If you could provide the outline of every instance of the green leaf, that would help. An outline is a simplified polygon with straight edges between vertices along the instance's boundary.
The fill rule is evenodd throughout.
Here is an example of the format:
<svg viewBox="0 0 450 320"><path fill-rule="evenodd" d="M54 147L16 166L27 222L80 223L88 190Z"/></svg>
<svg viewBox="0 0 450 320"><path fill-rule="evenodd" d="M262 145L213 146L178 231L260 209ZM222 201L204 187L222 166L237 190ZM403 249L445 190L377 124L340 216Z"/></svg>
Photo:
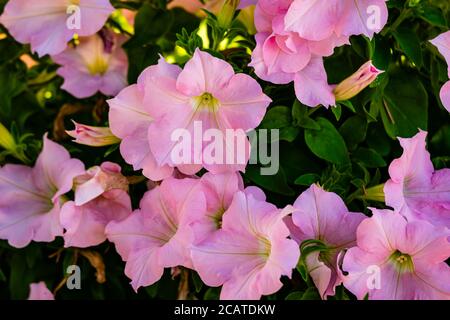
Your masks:
<svg viewBox="0 0 450 320"><path fill-rule="evenodd" d="M382 156L378 154L375 150L361 147L356 150L352 155L353 160L359 162L368 168L375 168L384 167L387 165Z"/></svg>
<svg viewBox="0 0 450 320"><path fill-rule="evenodd" d="M357 146L359 144L365 140L368 126L366 119L359 115L355 115L355 116L348 118L342 125L339 129L339 133L341 134L344 139L349 150L354 150Z"/></svg>
<svg viewBox="0 0 450 320"><path fill-rule="evenodd" d="M421 18L433 25L441 27L447 27L447 23L444 15L441 9L441 8L427 4L424 3L421 8L419 15Z"/></svg>
<svg viewBox="0 0 450 320"><path fill-rule="evenodd" d="M316 174L312 173L308 173L310 174L305 174L297 178L294 183L297 185L308 186L309 186L316 182L320 180L320 176Z"/></svg>
<svg viewBox="0 0 450 320"><path fill-rule="evenodd" d="M269 176L267 175L262 175L260 171L260 167L256 165L250 165L246 167L245 176L259 186L265 189L279 194L288 195L293 195L295 194L287 182L286 176L282 167L279 168L277 174Z"/></svg>
<svg viewBox="0 0 450 320"><path fill-rule="evenodd" d="M196 293L199 293L201 290L203 286L203 283L200 277L197 272L193 271L191 273L192 281L194 285Z"/></svg>
<svg viewBox="0 0 450 320"><path fill-rule="evenodd" d="M305 141L310 150L317 156L320 158L335 164L341 165L349 162L349 157L347 148L344 140L331 122L324 118L318 118L317 122L321 128L318 130L305 129Z"/></svg>
<svg viewBox="0 0 450 320"><path fill-rule="evenodd" d="M342 107L339 105L335 106L337 107L333 107L331 108L332 112L334 115L337 121L339 121L341 117L342 113Z"/></svg>
<svg viewBox="0 0 450 320"><path fill-rule="evenodd" d="M278 129L286 127L291 125L292 121L291 111L288 107L284 106L276 106L269 109L264 118L260 126L261 129Z"/></svg>
<svg viewBox="0 0 450 320"><path fill-rule="evenodd" d="M389 43L386 38L385 38L380 35L375 35L373 40L374 44L374 50L372 56L372 61L373 63L378 69L383 70L387 70L390 62L391 56L391 49Z"/></svg>
<svg viewBox="0 0 450 320"><path fill-rule="evenodd" d="M301 299L302 300L321 300L321 298L316 288L314 287L309 287L304 293Z"/></svg>
<svg viewBox="0 0 450 320"><path fill-rule="evenodd" d="M292 120L295 126L296 126L307 129L319 130L320 126L314 120L309 117L308 112L312 108L307 107L299 102L300 101L296 100L295 101L292 108Z"/></svg>
<svg viewBox="0 0 450 320"><path fill-rule="evenodd" d="M415 32L412 31L411 28L403 25L396 29L393 34L400 46L404 51L407 56L420 68L422 66L423 62L422 50L421 47L420 40Z"/></svg>
<svg viewBox="0 0 450 320"><path fill-rule="evenodd" d="M393 138L400 137L411 137L416 134L419 128L427 131L428 117L428 95L426 90L420 80L413 74L403 72L390 76L390 80L384 91L384 97L381 109L382 120L388 135Z"/></svg>
<svg viewBox="0 0 450 320"><path fill-rule="evenodd" d="M286 296L285 300L302 300L302 298L304 294L304 292L298 291L293 291L295 292L291 292L288 296Z"/></svg>

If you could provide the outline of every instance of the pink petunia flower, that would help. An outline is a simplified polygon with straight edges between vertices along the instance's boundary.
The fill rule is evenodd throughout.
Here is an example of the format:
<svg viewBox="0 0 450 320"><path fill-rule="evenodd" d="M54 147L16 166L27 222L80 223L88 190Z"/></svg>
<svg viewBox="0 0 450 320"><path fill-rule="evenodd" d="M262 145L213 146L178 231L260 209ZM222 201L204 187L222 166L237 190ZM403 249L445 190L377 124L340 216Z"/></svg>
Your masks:
<svg viewBox="0 0 450 320"><path fill-rule="evenodd" d="M356 230L358 226L365 217L362 213L349 212L343 201L337 194L325 191L317 185L313 185L301 194L294 203L295 210L291 218L287 216L285 220L291 232L291 237L301 244L307 240L319 240L327 247L325 250L312 252L305 257L306 266L322 298L326 298L328 295L333 296L335 293L335 287L340 284L342 280L338 271L338 257L341 252L346 249L356 245Z"/></svg>
<svg viewBox="0 0 450 320"><path fill-rule="evenodd" d="M9 31L14 38L18 41L25 44L30 43L32 50L37 52L41 56L48 54L59 54L67 48L67 43L73 38L75 34L84 37L93 35L101 29L110 15L114 10L109 0L41 0L37 1L21 0L9 0L6 5L3 13L0 17L0 21Z"/></svg>
<svg viewBox="0 0 450 320"><path fill-rule="evenodd" d="M127 84L128 57L120 45L127 39L123 36L114 34L111 32L104 30L99 34L93 35L89 37L83 37L79 39L80 43L74 47L70 47L60 54L52 56L52 59L61 66L56 73L65 79L61 88L78 98L87 98L99 91L106 95L112 96L118 94Z"/></svg>
<svg viewBox="0 0 450 320"><path fill-rule="evenodd" d="M61 210L60 218L61 224L66 230L64 234L65 246L82 247L86 247L98 245L106 240L105 227L111 221L121 221L128 217L132 211L130 198L128 194L128 180L122 175L120 166L114 163L106 162L99 166L91 168L83 175L76 177L75 182L75 201L70 201L65 203Z"/></svg>
<svg viewBox="0 0 450 320"><path fill-rule="evenodd" d="M163 179L171 175L175 167L188 176L194 174L204 167L214 173L243 170L249 158L250 145L246 136L246 131L253 129L259 125L271 100L263 93L259 84L247 74L235 74L230 64L197 49L192 59L185 65L184 70L177 66L168 64L161 58L158 65L147 68L139 77L137 85L126 88L116 98L109 101L111 109L110 116L110 124L112 132L122 139L121 150L123 157L137 169L144 168L144 174L151 179ZM220 157L219 161L204 161L210 154L210 144L204 136L209 129L220 136L215 153ZM180 147L188 150L182 159L174 157ZM175 137L179 132L189 135L186 140ZM231 145L237 140L237 150ZM243 141L243 147L239 148L239 141Z"/></svg>
<svg viewBox="0 0 450 320"><path fill-rule="evenodd" d="M138 287L151 285L160 279L165 268L180 266L192 267L189 248L194 240L194 233L191 225L206 213L206 201L199 184L200 180L187 178L180 180L173 178L168 178L157 187L146 193L141 201L140 209L135 211L125 220L118 222L110 222L106 228L106 233L109 240L114 243L118 252L126 263L125 274L132 280L131 285L137 291Z"/></svg>
<svg viewBox="0 0 450 320"><path fill-rule="evenodd" d="M30 288L29 295L27 300L55 300L53 293L48 289L44 281L42 281L38 283L32 283L30 284Z"/></svg>
<svg viewBox="0 0 450 320"><path fill-rule="evenodd" d="M223 285L220 297L222 299L258 299L263 295L268 295L276 292L283 286L279 278L283 275L290 277L293 269L297 264L299 256L299 248L295 241L288 239L289 231L283 221L284 217L292 211L288 208L281 210L261 199L255 198L252 193L237 191L230 206L223 216L222 227L207 239L192 248L192 259L195 269L199 274L204 283L210 286L218 286Z"/></svg>
<svg viewBox="0 0 450 320"><path fill-rule="evenodd" d="M357 229L357 247L350 248L345 255L342 268L348 275L344 277L343 283L346 288L356 295L358 299L363 299L368 293L368 298L374 300L409 300L413 299L450 300L450 268L444 261L450 256L449 229L436 227L424 220L409 222L400 215L389 210L382 210L372 209L373 216L363 221Z"/></svg>
<svg viewBox="0 0 450 320"><path fill-rule="evenodd" d="M230 206L234 196L239 191L243 191L244 189L242 178L239 173L233 173L227 173L217 174L207 173L202 176L200 181L203 193L205 194L207 209L203 217L202 217L194 224L195 234L195 242L198 243L207 238L222 227L222 218L224 214Z"/></svg>
<svg viewBox="0 0 450 320"><path fill-rule="evenodd" d="M430 41L430 42L437 47L440 52L444 57L447 63L448 67L448 75L450 78L450 30L440 35L434 39ZM440 92L441 100L445 108L450 112L450 80L444 84Z"/></svg>
<svg viewBox="0 0 450 320"><path fill-rule="evenodd" d="M389 170L390 180L387 181L384 187L385 198L386 204L392 207L410 221L418 219L424 219L438 226L444 226L450 229L450 169L443 169L435 171L432 164L429 153L426 149L426 142L427 132L421 131L412 138L399 138L400 143L404 151L401 157L393 161L390 165Z"/></svg>
<svg viewBox="0 0 450 320"><path fill-rule="evenodd" d="M63 234L63 229L60 223L60 208L63 201L63 195L72 189L73 179L84 172L84 166L82 162L76 159L71 159L69 152L59 145L51 141L45 134L43 148L33 168L22 165L7 164L0 169L0 226L0 239L7 239L10 245L20 248L27 246L31 241L50 242Z"/></svg>
<svg viewBox="0 0 450 320"><path fill-rule="evenodd" d="M148 140L148 128L154 120L150 113L151 109L143 101L146 87L146 83L151 77L146 74L153 74L162 78L178 71L177 66L166 63L164 59L160 59L158 65L149 67L142 72L138 79L136 84L129 86L124 89L113 99L107 101L109 105L109 122L112 133L116 136L122 139L120 146L120 152L125 161L133 166L134 170L138 170L142 169L145 176L154 181L159 181L171 176L175 170L167 165L159 166L156 162L155 158L151 152Z"/></svg>

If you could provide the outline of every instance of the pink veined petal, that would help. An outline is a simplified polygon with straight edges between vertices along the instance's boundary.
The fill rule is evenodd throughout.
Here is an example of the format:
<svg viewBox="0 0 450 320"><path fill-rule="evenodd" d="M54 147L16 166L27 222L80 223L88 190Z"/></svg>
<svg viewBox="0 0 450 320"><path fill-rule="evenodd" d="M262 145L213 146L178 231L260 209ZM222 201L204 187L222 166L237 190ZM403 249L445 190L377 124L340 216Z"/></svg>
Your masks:
<svg viewBox="0 0 450 320"><path fill-rule="evenodd" d="M323 1L311 0L294 0L285 17L286 30L296 32L303 38L314 41L319 41L328 38L333 34L337 20L340 15L341 4L340 1L334 0Z"/></svg>
<svg viewBox="0 0 450 320"><path fill-rule="evenodd" d="M446 109L446 110L450 112L450 81L447 81L441 89L440 94L440 96L442 103Z"/></svg>
<svg viewBox="0 0 450 320"><path fill-rule="evenodd" d="M430 41L433 45L437 47L439 51L444 57L447 62L448 68L449 78L450 76L450 31L443 33L438 36Z"/></svg>
<svg viewBox="0 0 450 320"><path fill-rule="evenodd" d="M309 65L300 72L296 73L294 81L295 92L298 99L303 103L311 107L314 107L318 105L323 105L327 107L335 105L335 99L330 86L327 81L327 75L324 67L322 58L318 57L311 58L311 60Z"/></svg>
<svg viewBox="0 0 450 320"><path fill-rule="evenodd" d="M209 54L198 49L197 48L192 58L192 59L187 62L182 72L179 74L176 85L177 90L187 96L199 96L204 93L207 92L215 96L226 86L230 79L234 75L234 71L231 65L220 59L216 58Z"/></svg>
<svg viewBox="0 0 450 320"><path fill-rule="evenodd" d="M61 210L61 215L60 220L62 225L66 230L64 237L66 247L79 247L83 248L100 244L106 240L105 227L111 221L120 221L128 217L131 213L131 201L129 195L125 191L116 189L106 192L101 196L81 206L77 206L72 201L65 203Z"/></svg>

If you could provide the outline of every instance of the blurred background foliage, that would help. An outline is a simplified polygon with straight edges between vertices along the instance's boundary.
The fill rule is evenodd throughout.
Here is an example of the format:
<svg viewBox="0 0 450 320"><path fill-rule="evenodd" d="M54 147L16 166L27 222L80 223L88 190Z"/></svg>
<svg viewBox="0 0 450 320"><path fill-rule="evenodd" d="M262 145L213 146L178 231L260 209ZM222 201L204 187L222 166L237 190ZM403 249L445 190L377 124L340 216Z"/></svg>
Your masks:
<svg viewBox="0 0 450 320"><path fill-rule="evenodd" d="M260 186L268 194L268 200L281 207L292 202L310 184L318 181L325 189L338 193L352 211L368 212L367 206L380 206L376 187L388 178L387 168L390 162L402 153L396 137L411 137L420 129L428 131L428 146L436 168L450 167L450 118L439 99L439 90L447 78L447 66L443 58L428 41L450 28L450 2L439 0L389 0L389 22L383 31L371 40L361 36L351 38L351 45L336 49L335 54L325 60L329 83L339 83L370 58L378 68L386 71L372 85L350 101L342 102L334 109L308 108L296 100L292 85L276 85L258 80L273 102L260 127L268 129L280 129L280 170L276 176L261 176L258 165L249 165L244 175L246 183ZM48 56L40 59L30 52L29 46L18 44L0 24L0 118L2 139L6 137L5 129L10 132L16 146L15 150L0 150L0 165L7 163L33 164L41 148L42 135L47 132L89 167L107 160L121 163L127 176L140 175L123 162L117 147L91 148L71 143L63 130L72 128L71 119L81 123L103 126L107 124L107 97L100 94L80 101L59 88L63 81L55 72L57 67ZM175 299L182 293L200 299L218 299L219 288L207 288L193 271L168 270L160 282L134 293L124 273L124 264L109 242L87 250L72 248L64 249L62 239L49 244L33 243L25 249L14 249L4 241L0 241L0 299L25 299L28 294L29 283L43 280L56 292L59 299L144 299L148 298ZM142 70L157 62L160 53L170 62L183 65L197 46L231 63L236 70L257 77L248 65L254 45L252 15L242 11L229 28L223 28L213 13L191 14L180 8L168 10L166 0L142 0L124 1L112 0L116 10L106 25L130 37L124 45L130 61L128 80L133 84ZM310 280L302 278L301 272L294 272L293 281L288 281L281 291L264 299L317 299L318 295ZM66 266L77 263L82 269L82 290L68 290L64 285ZM146 188L145 181L130 188L135 209ZM137 11L134 26L128 24L120 9ZM335 299L348 299L351 295L339 286ZM0 13L8 1L0 0Z"/></svg>

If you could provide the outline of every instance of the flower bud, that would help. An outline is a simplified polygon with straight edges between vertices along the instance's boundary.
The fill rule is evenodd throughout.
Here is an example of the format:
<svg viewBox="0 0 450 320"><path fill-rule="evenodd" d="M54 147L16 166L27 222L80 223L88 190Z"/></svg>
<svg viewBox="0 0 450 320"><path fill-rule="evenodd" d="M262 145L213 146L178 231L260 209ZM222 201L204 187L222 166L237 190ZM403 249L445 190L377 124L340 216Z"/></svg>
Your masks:
<svg viewBox="0 0 450 320"><path fill-rule="evenodd" d="M67 134L75 139L74 142L85 145L96 147L106 146L116 144L120 142L120 139L113 135L109 127L99 127L89 126L77 123L73 121L75 125L75 130L70 131L66 131Z"/></svg>
<svg viewBox="0 0 450 320"><path fill-rule="evenodd" d="M0 146L7 150L11 152L14 152L16 149L16 143L14 138L4 125L0 123Z"/></svg>
<svg viewBox="0 0 450 320"><path fill-rule="evenodd" d="M229 28L233 20L237 7L239 6L240 0L225 0L225 1L220 12L218 16L218 22L219 26L225 29Z"/></svg>
<svg viewBox="0 0 450 320"><path fill-rule="evenodd" d="M358 94L372 83L376 79L378 75L384 72L384 71L379 70L373 65L371 61L368 61L357 71L352 75L337 85L334 90L334 94L337 101L343 101L348 100L352 98Z"/></svg>

